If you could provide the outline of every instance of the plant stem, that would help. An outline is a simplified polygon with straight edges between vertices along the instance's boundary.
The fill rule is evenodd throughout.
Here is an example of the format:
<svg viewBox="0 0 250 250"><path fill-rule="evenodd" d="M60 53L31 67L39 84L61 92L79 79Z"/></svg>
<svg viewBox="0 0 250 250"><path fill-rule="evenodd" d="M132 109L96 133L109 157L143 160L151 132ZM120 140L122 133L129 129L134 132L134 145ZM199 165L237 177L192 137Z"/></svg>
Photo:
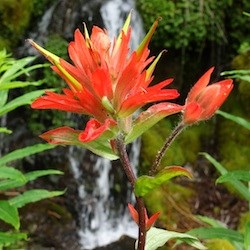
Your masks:
<svg viewBox="0 0 250 250"><path fill-rule="evenodd" d="M166 152L169 147L176 137L182 132L185 127L185 123L184 125L181 121L175 128L170 135L166 140L163 145L161 149L158 152L155 159L153 164L150 170L149 171L149 175L154 175L157 171L162 159Z"/></svg>
<svg viewBox="0 0 250 250"><path fill-rule="evenodd" d="M133 189L136 181L136 177L134 173L127 153L126 148L123 137L121 136L116 139L116 145L122 166L125 173ZM142 198L140 197L136 197L137 205L137 209L139 217L139 221L138 246L137 250L143 250L145 249L146 235L146 231L145 212L145 206Z"/></svg>

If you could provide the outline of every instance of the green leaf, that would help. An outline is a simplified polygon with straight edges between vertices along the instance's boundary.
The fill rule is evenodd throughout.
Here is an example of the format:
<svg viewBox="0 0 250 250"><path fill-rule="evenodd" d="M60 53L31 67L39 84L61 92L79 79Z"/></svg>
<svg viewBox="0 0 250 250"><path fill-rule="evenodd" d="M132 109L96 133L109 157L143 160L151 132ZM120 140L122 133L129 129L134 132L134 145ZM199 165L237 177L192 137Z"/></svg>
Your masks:
<svg viewBox="0 0 250 250"><path fill-rule="evenodd" d="M171 103L160 103L152 106L145 111L141 113L137 119L135 120L131 130L126 136L125 139L125 143L127 144L133 141L161 120L166 117L181 111L183 107L179 105Z"/></svg>
<svg viewBox="0 0 250 250"><path fill-rule="evenodd" d="M190 172L186 169L182 167L178 166L172 166L170 167L166 167L163 169L155 176L154 177L150 176L143 175L138 178L135 184L135 194L140 197L144 196L151 191L164 183L177 176L183 175L188 177L191 178L192 176Z"/></svg>
<svg viewBox="0 0 250 250"><path fill-rule="evenodd" d="M245 250L250 250L250 222L248 222L245 226L244 238L244 242Z"/></svg>
<svg viewBox="0 0 250 250"><path fill-rule="evenodd" d="M18 170L12 167L4 166L0 166L0 179L10 179L17 180L15 179L21 180L25 180L25 176Z"/></svg>
<svg viewBox="0 0 250 250"><path fill-rule="evenodd" d="M0 116L1 116L17 108L18 107L29 104L36 98L42 95L45 91L46 90L36 90L23 95L14 99L3 106L1 107L0 112Z"/></svg>
<svg viewBox="0 0 250 250"><path fill-rule="evenodd" d="M0 91L0 118L2 115L1 114L1 110L4 105L6 104L8 97L8 90L4 90L6 91Z"/></svg>
<svg viewBox="0 0 250 250"><path fill-rule="evenodd" d="M11 161L18 160L16 159L21 159L27 156L48 150L53 148L57 146L49 144L48 144L34 144L36 145L26 147L21 149L18 149L7 154L0 158L0 166L5 164Z"/></svg>
<svg viewBox="0 0 250 250"><path fill-rule="evenodd" d="M241 182L237 180L232 180L228 181L234 189L238 191L247 201L250 201L250 193L247 187ZM209 160L214 166L222 176L228 173L228 171L217 161L210 155L207 153L203 153L199 153L204 156L205 156L205 158Z"/></svg>
<svg viewBox="0 0 250 250"><path fill-rule="evenodd" d="M226 76L232 78L239 79L245 81L250 82L250 70L234 70L230 71L226 71L221 73L222 76Z"/></svg>
<svg viewBox="0 0 250 250"><path fill-rule="evenodd" d="M25 175L25 176L28 181L32 181L40 177L42 177L48 175L52 175L57 174L62 175L65 173L63 172L58 170L50 169L48 170L42 170L32 171L26 174Z"/></svg>
<svg viewBox="0 0 250 250"><path fill-rule="evenodd" d="M16 233L4 232L0 232L0 248L2 244L2 246L7 246L16 242L16 241L23 240L27 240L27 234L25 233Z"/></svg>
<svg viewBox="0 0 250 250"><path fill-rule="evenodd" d="M174 239L178 239L189 244L194 246L199 249L206 249L206 247L201 244L197 238L188 234L184 233L180 233L152 227L147 233L146 241L145 250L153 250L157 249L162 246L167 242L170 240Z"/></svg>
<svg viewBox="0 0 250 250"><path fill-rule="evenodd" d="M27 180L25 179L6 179L8 180L4 180L0 181L0 189L1 191L10 189L20 187L26 184L27 182Z"/></svg>
<svg viewBox="0 0 250 250"><path fill-rule="evenodd" d="M224 117L225 118L235 122L236 123L244 127L245 128L250 130L250 122L246 120L243 118L230 114L220 110L218 110L217 109L216 114L218 114Z"/></svg>
<svg viewBox="0 0 250 250"><path fill-rule="evenodd" d="M225 224L218 220L205 216L197 215L196 217L203 222L215 228L227 228Z"/></svg>
<svg viewBox="0 0 250 250"><path fill-rule="evenodd" d="M243 243L243 235L240 233L231 229L223 228L206 228L200 227L202 228L195 228L188 232L188 234L195 236L202 239L213 239L217 238L229 240L231 242L238 242Z"/></svg>
<svg viewBox="0 0 250 250"><path fill-rule="evenodd" d="M38 86L45 82L42 80L38 81L31 82L27 81L15 81L7 82L3 84L0 85L0 91L10 89L17 88L21 88L29 86Z"/></svg>
<svg viewBox="0 0 250 250"><path fill-rule="evenodd" d="M35 58L36 57L27 57L18 60L14 60L14 63L10 66L9 67L1 77L0 80L0 85L5 82L16 78L22 74L23 74L23 70L25 66L32 62Z"/></svg>
<svg viewBox="0 0 250 250"><path fill-rule="evenodd" d="M13 132L5 127L0 127L0 133L12 134L11 133Z"/></svg>
<svg viewBox="0 0 250 250"><path fill-rule="evenodd" d="M250 182L250 171L240 170L237 170L229 172L228 173L221 176L216 180L216 183L221 183L233 181L237 180Z"/></svg>
<svg viewBox="0 0 250 250"><path fill-rule="evenodd" d="M32 181L40 177L47 176L45 175L59 174L63 174L63 172L56 170L50 169L52 170L38 170L29 172L23 175L24 177L25 178L16 179L12 179L4 180L0 181L0 190L5 190L13 188L16 188L25 185L27 182Z"/></svg>
<svg viewBox="0 0 250 250"><path fill-rule="evenodd" d="M23 193L9 200L9 203L13 206L17 208L23 207L24 206L29 203L31 203L42 200L43 199L50 198L52 197L61 195L65 193L65 191L50 191L42 189L33 189L35 190L30 190Z"/></svg>
<svg viewBox="0 0 250 250"><path fill-rule="evenodd" d="M17 230L19 229L20 225L19 217L17 208L11 205L10 205L8 201L0 201L0 219L7 223L11 225Z"/></svg>

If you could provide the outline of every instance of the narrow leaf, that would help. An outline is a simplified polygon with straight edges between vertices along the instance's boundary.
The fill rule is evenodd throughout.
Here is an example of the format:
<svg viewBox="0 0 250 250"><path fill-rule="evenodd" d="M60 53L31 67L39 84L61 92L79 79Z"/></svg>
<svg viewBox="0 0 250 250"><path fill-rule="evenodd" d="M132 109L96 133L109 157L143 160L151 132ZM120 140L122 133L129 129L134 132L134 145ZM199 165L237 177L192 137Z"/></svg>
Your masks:
<svg viewBox="0 0 250 250"><path fill-rule="evenodd" d="M248 201L250 201L250 193L247 187L241 182L237 180L232 180L228 181L232 186L236 190ZM207 153L203 153L205 152L199 154L206 156L204 157L209 160L214 166L222 176L228 173L228 171L217 161L210 155Z"/></svg>
<svg viewBox="0 0 250 250"><path fill-rule="evenodd" d="M30 82L28 81L15 81L7 82L5 83L0 85L0 91L3 90L17 88L21 88L29 86L38 86L40 85L45 81L41 80L39 81Z"/></svg>
<svg viewBox="0 0 250 250"><path fill-rule="evenodd" d="M217 109L216 114L218 114L224 117L225 118L235 122L236 123L244 127L245 128L250 130L250 122L246 120L243 118L230 114L220 110L218 110Z"/></svg>
<svg viewBox="0 0 250 250"><path fill-rule="evenodd" d="M216 180L216 183L221 183L233 181L237 180L250 182L250 171L238 170L229 172L228 173L221 176Z"/></svg>
<svg viewBox="0 0 250 250"><path fill-rule="evenodd" d="M196 217L203 222L215 228L227 228L227 226L225 224L218 220L205 216L197 215Z"/></svg>
<svg viewBox="0 0 250 250"><path fill-rule="evenodd" d="M27 156L41 152L51 149L55 147L55 145L47 144L34 144L36 145L26 147L21 149L18 149L7 154L0 158L0 165L3 165L11 161L18 160L16 159L21 159Z"/></svg>
<svg viewBox="0 0 250 250"><path fill-rule="evenodd" d="M213 239L217 238L229 240L231 242L239 242L243 243L243 235L240 233L231 229L223 228L206 228L200 227L202 228L196 228L188 232L188 234L195 236L202 239Z"/></svg>
<svg viewBox="0 0 250 250"><path fill-rule="evenodd" d="M10 179L17 180L15 179L25 180L25 176L18 170L12 167L4 166L0 166L0 179Z"/></svg>
<svg viewBox="0 0 250 250"><path fill-rule="evenodd" d="M32 101L36 98L42 95L45 91L46 90L36 90L23 95L14 99L3 106L1 108L0 112L0 116L1 116L17 108L18 107L25 105L31 104Z"/></svg>
<svg viewBox="0 0 250 250"><path fill-rule="evenodd" d="M246 250L249 250L250 248L250 222L249 222L245 225L244 240L244 245Z"/></svg>
<svg viewBox="0 0 250 250"><path fill-rule="evenodd" d="M24 185L28 182L27 179L8 179L0 181L0 191L2 191L15 188L20 187Z"/></svg>
<svg viewBox="0 0 250 250"><path fill-rule="evenodd" d="M12 134L11 133L13 132L5 127L0 127L0 133Z"/></svg>
<svg viewBox="0 0 250 250"><path fill-rule="evenodd" d="M56 170L39 170L35 171L29 172L26 174L24 174L25 179L12 179L4 180L0 181L0 190L6 190L8 189L20 187L26 184L27 182L32 181L40 177L53 174L63 174L63 172Z"/></svg>
<svg viewBox="0 0 250 250"><path fill-rule="evenodd" d="M220 174L223 175L227 173L228 171L214 158L212 156L205 152L201 152L200 155L202 155L209 161L210 161Z"/></svg>
<svg viewBox="0 0 250 250"><path fill-rule="evenodd" d="M16 75L17 72L21 70L27 65L32 62L35 58L36 57L27 57L25 58L24 58L17 60L14 61L13 65L10 66L1 77L0 80L0 84L6 81L10 81L11 79L15 79L16 77L20 75L21 74Z"/></svg>
<svg viewBox="0 0 250 250"><path fill-rule="evenodd" d="M17 230L19 229L20 225L19 217L17 208L9 204L9 202L7 201L2 200L1 202L0 200L0 219L7 223L11 225Z"/></svg>
<svg viewBox="0 0 250 250"><path fill-rule="evenodd" d="M61 175L64 174L62 171L51 169L47 170L39 170L30 172L26 174L25 175L25 176L28 181L32 181L40 177L42 177L48 175L52 175L57 174Z"/></svg>
<svg viewBox="0 0 250 250"><path fill-rule="evenodd" d="M0 91L0 118L2 115L1 114L1 110L4 105L6 104L8 97L8 90L4 90L6 91Z"/></svg>
<svg viewBox="0 0 250 250"><path fill-rule="evenodd" d="M153 177L144 175L139 177L136 182L135 185L135 194L138 196L144 196L151 191L164 183L177 176L183 175L190 178L192 177L191 173L186 169L182 167L178 166L173 166L169 167L166 167L160 171L157 175Z"/></svg>
<svg viewBox="0 0 250 250"><path fill-rule="evenodd" d="M13 198L9 200L9 203L13 206L17 208L23 207L24 206L29 203L31 203L42 200L43 199L50 198L56 196L58 196L64 194L65 191L50 191L42 189L33 189L35 190L31 190L24 192L24 193Z"/></svg>
<svg viewBox="0 0 250 250"><path fill-rule="evenodd" d="M16 241L23 240L27 240L27 234L23 233L14 233L4 232L0 232L0 248L1 246L1 245L8 246L10 244L12 244L16 242Z"/></svg>

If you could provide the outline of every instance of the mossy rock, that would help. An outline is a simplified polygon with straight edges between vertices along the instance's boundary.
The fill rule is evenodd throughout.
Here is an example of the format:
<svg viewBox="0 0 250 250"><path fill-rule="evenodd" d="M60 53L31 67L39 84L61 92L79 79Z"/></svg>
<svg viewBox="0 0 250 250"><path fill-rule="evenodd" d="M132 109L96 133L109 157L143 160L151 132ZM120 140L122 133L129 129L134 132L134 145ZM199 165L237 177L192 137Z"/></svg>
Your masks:
<svg viewBox="0 0 250 250"><path fill-rule="evenodd" d="M250 135L250 131L231 121L224 119L222 119L218 128L218 143L219 155L221 160L221 164L228 170L250 170L250 140L249 142Z"/></svg>
<svg viewBox="0 0 250 250"><path fill-rule="evenodd" d="M57 0L1 0L0 9L0 28L1 32L0 37L0 50L5 48L9 51L15 47L22 39L22 38L29 28L33 28L34 22L40 16L44 13L45 9Z"/></svg>
<svg viewBox="0 0 250 250"><path fill-rule="evenodd" d="M238 88L239 102L240 100L241 107L244 112L248 114L250 113L250 82L245 81L238 79L236 79L235 82L239 85ZM250 48L247 49L249 50L246 50L241 53L234 58L232 62L232 68L237 70L250 70Z"/></svg>
<svg viewBox="0 0 250 250"><path fill-rule="evenodd" d="M0 20L1 40L2 40L0 49L12 47L16 45L20 38L24 33L25 29L28 27L31 15L33 8L33 1L27 0L1 0L0 11ZM3 43L4 40L7 40L7 42Z"/></svg>
<svg viewBox="0 0 250 250"><path fill-rule="evenodd" d="M236 250L236 249L229 241L222 239L215 239L207 241L206 245L208 248L208 250Z"/></svg>
<svg viewBox="0 0 250 250"><path fill-rule="evenodd" d="M192 189L188 188L172 182L169 182L161 187L154 190L148 194L144 197L145 203L148 211L153 214L154 213L160 211L160 216L158 220L160 227L167 228L171 230L181 229L180 228L184 229L185 225L185 220L187 224L193 216L189 207L189 201L195 193ZM180 212L183 214L180 217Z"/></svg>

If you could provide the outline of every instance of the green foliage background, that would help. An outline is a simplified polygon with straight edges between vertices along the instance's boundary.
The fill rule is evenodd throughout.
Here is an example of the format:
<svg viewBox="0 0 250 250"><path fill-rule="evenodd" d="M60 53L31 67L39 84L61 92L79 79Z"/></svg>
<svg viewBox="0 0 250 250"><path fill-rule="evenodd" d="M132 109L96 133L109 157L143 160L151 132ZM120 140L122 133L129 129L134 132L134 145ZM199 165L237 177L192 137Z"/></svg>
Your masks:
<svg viewBox="0 0 250 250"><path fill-rule="evenodd" d="M169 0L153 0L137 0L137 6L143 19L146 31L147 31L157 17L161 17L161 20L153 41L154 46L161 48L172 48L179 49L184 47L199 51L202 50L207 42L212 42L218 44L218 45L227 44L236 49L243 40L249 39L249 34L247 38L246 36L248 29L249 19L242 12L250 9L250 2L246 0L241 1L231 0L223 0L219 1L213 0L181 0L177 1Z"/></svg>

